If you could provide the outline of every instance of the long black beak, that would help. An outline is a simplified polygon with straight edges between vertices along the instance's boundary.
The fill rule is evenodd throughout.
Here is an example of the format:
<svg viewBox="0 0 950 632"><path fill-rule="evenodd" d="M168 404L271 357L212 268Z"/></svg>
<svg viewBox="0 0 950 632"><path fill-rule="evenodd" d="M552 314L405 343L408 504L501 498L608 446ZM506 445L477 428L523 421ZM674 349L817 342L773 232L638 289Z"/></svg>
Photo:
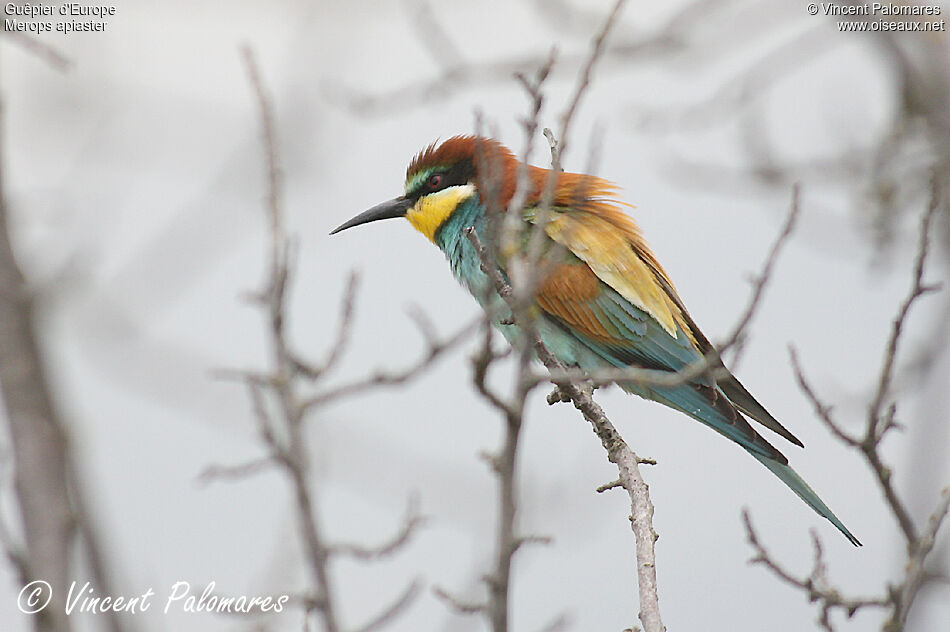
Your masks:
<svg viewBox="0 0 950 632"><path fill-rule="evenodd" d="M413 204L413 201L404 197L400 197L377 205L351 219L329 233L332 235L352 227L379 220L402 217L404 217Z"/></svg>

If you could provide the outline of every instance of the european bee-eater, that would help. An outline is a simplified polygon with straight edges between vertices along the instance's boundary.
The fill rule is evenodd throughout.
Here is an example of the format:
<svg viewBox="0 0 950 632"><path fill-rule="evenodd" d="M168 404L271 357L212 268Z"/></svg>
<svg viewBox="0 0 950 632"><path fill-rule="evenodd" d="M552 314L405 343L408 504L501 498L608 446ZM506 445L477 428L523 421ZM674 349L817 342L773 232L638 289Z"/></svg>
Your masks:
<svg viewBox="0 0 950 632"><path fill-rule="evenodd" d="M552 203L543 228L547 247L543 249L546 274L536 291L537 328L545 345L564 363L588 371L620 367L638 367L675 373L714 349L688 313L673 284L647 244L637 224L621 210L615 184L587 174L558 173ZM481 267L480 256L464 231L472 226L483 242L488 239L489 207L507 209L516 189L520 163L508 149L491 138L458 135L439 145L432 144L416 155L407 169L404 195L371 208L338 227L331 234L376 220L403 217L444 252L456 277L480 302L501 300ZM669 388L629 381L619 384L625 390L683 412L738 444L780 479L821 516L832 522L855 546L860 543L802 478L789 466L787 458L754 430L743 414L798 446L804 445L776 419L722 366L715 379L705 375ZM530 165L528 172L530 187L520 220L526 230L539 221L541 199L551 171ZM510 338L516 325L498 322L497 326Z"/></svg>

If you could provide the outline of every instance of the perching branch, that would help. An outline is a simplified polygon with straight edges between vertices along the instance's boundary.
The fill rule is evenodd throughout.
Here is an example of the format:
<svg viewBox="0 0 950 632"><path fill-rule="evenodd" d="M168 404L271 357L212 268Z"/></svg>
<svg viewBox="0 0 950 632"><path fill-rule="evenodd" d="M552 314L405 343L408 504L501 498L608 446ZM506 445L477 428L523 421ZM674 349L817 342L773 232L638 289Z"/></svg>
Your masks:
<svg viewBox="0 0 950 632"><path fill-rule="evenodd" d="M544 217L537 219L524 258L518 258L517 249L509 244L516 244L524 204L528 196L526 158L520 168L516 191L505 213L502 234L489 233L490 242L484 243L473 227L465 231L480 260L480 266L491 282L491 287L511 314L503 319L506 324L516 324L521 334L513 343L518 365L513 395L507 396L494 392L486 383L487 369L498 356L492 347L491 319L498 319L490 307L483 323L483 345L474 359L473 379L478 390L505 418L505 436L500 452L487 457L499 480L499 511L494 571L486 578L489 588L489 600L483 604L466 604L442 590L438 593L458 611L486 614L494 632L507 632L511 561L519 546L532 539L518 536L516 528L516 474L517 452L526 396L537 384L530 372L530 362L537 356L551 371L565 368L544 345L537 331L531 307L536 289L546 273L540 261ZM590 388L583 388L573 381L563 380L556 383L593 425L608 452L609 459L618 465L621 480L631 497L633 526L637 541L641 620L648 632L663 631L657 598L654 544L657 536L652 526L652 509L647 488L637 468L639 459L623 441L602 410L590 397ZM593 68L602 54L607 35L616 21L625 0L619 0L596 38L571 103L562 119L562 129L567 131L581 98L589 86ZM526 155L530 152L542 101L541 85L550 72L553 56L538 73L535 81L521 80L532 100L532 115L524 124L526 135ZM542 194L542 208L550 208L559 168L560 151L554 150L552 174ZM487 194L483 197L489 206L488 217L498 218L502 209L492 208L493 196ZM513 283L508 283L495 262L501 258ZM489 294L482 298L485 306L494 304Z"/></svg>
<svg viewBox="0 0 950 632"><path fill-rule="evenodd" d="M658 537L652 525L653 507L647 486L643 480L638 467L639 459L624 441L598 404L592 400L590 389L580 386L573 380L552 380L591 424L607 452L609 460L617 465L621 482L631 498L632 515L631 522L635 534L638 565L638 582L640 598L640 619L647 632L665 630L660 615L656 579L655 542ZM480 255L482 270L486 273L501 296L511 296L511 291L497 267L487 256L487 250L474 230L468 230L466 235ZM537 332L528 341L540 361L552 372L564 369L563 364L547 349ZM514 301L509 301L509 305L514 309Z"/></svg>

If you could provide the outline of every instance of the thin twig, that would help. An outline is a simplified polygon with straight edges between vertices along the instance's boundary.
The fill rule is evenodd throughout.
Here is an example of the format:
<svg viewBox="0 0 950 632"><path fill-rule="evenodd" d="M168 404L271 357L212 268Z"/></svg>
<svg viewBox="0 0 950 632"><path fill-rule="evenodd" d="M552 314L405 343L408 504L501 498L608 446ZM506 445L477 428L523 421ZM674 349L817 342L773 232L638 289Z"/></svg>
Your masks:
<svg viewBox="0 0 950 632"><path fill-rule="evenodd" d="M745 309L728 337L721 344L717 345L720 351L731 347L739 342L757 310L767 285L772 277L774 268L781 252L793 232L796 222L800 214L800 200L801 186L796 183L792 189L792 199L789 211L779 233L773 242L764 263L761 272L753 279L753 289Z"/></svg>
<svg viewBox="0 0 950 632"><path fill-rule="evenodd" d="M942 492L936 508L929 518L925 528L916 541L914 549L905 567L905 579L897 590L892 591L892 598L896 601L892 616L883 628L884 632L897 632L904 629L908 615L918 593L928 578L925 563L935 544L937 534L950 509L950 487L945 487Z"/></svg>
<svg viewBox="0 0 950 632"><path fill-rule="evenodd" d="M70 59L54 47L48 44L40 39L29 34L10 30L4 30L3 35L4 39L8 39L22 48L45 62L51 67L61 72L66 72L71 70L73 63Z"/></svg>
<svg viewBox="0 0 950 632"><path fill-rule="evenodd" d="M387 626L396 619L408 608L421 592L422 584L420 580L416 579L409 584L400 596L369 621L356 629L355 632L375 632Z"/></svg>
<svg viewBox="0 0 950 632"><path fill-rule="evenodd" d="M800 362L797 349L793 345L789 345L790 360L794 370L799 388L805 395L813 407L815 414L837 438L850 447L859 447L860 441L844 429L832 416L833 407L822 402L809 381L806 377Z"/></svg>
<svg viewBox="0 0 950 632"><path fill-rule="evenodd" d="M409 0L405 3L410 12L410 22L417 30L417 39L426 49L432 60L442 67L446 73L452 73L454 68L464 67L467 63L451 35L436 19L432 5L426 0Z"/></svg>
<svg viewBox="0 0 950 632"><path fill-rule="evenodd" d="M442 587L437 586L433 588L433 594L445 603L454 611L459 614L466 615L472 615L485 613L488 609L487 603L471 602L464 601L448 592Z"/></svg>
<svg viewBox="0 0 950 632"><path fill-rule="evenodd" d="M562 116L559 138L560 146L554 154L557 166L560 165L560 157L564 152L568 144L570 128L583 97L587 92L596 66L605 52L607 39L616 24L627 0L617 0L591 45L591 50L579 75L578 83L568 107Z"/></svg>
<svg viewBox="0 0 950 632"><path fill-rule="evenodd" d="M899 499L891 483L891 472L883 463L877 448L887 431L893 427L893 413L884 414L885 400L888 396L893 378L893 371L904 325L913 304L925 294L936 290L937 286L924 284L923 277L929 249L929 239L932 221L939 204L938 176L934 174L929 205L921 221L918 246L914 267L912 287L893 322L890 336L886 347L877 389L869 408L864 438L860 445L862 451L877 475L879 483L905 537L908 547L912 547L917 538L916 528L905 506Z"/></svg>
<svg viewBox="0 0 950 632"><path fill-rule="evenodd" d="M445 339L439 340L429 340L429 346L417 361L401 369L393 370L378 370L368 376L337 386L332 387L303 400L300 404L301 414L306 413L313 409L346 397L361 395L369 390L381 387L389 387L401 385L414 379L433 366L434 362L451 349L456 347L470 336L479 321L473 321Z"/></svg>
<svg viewBox="0 0 950 632"><path fill-rule="evenodd" d="M267 216L270 222L269 233L271 240L271 269L274 273L281 262L286 240L283 224L280 195L282 180L278 157L279 153L272 105L270 98L265 89L252 50L246 45L241 47L241 51L252 88L258 103L262 140L266 154L267 180Z"/></svg>
<svg viewBox="0 0 950 632"><path fill-rule="evenodd" d="M829 616L834 610L842 610L849 618L859 610L867 607L886 608L891 604L887 598L846 598L836 589L828 584L824 559L820 541L816 534L812 533L815 554L813 568L809 576L802 578L795 577L771 557L764 545L760 541L752 523L748 510L744 509L742 515L748 541L756 553L749 563L763 565L775 576L785 583L805 593L810 602L819 602L821 608L818 621L821 626L829 632L834 629Z"/></svg>
<svg viewBox="0 0 950 632"><path fill-rule="evenodd" d="M330 553L334 555L343 555L365 561L382 559L391 556L406 546L417 531L425 523L425 519L419 512L419 502L417 496L411 496L407 504L406 513L398 532L387 541L376 546L336 543L330 547Z"/></svg>
<svg viewBox="0 0 950 632"><path fill-rule="evenodd" d="M213 481L232 481L241 480L264 471L275 465L274 460L270 457L265 457L242 463L230 465L209 465L198 475L197 481L202 484L207 484Z"/></svg>
<svg viewBox="0 0 950 632"><path fill-rule="evenodd" d="M342 356L350 339L355 307L355 298L358 292L359 284L359 275L353 270L347 278L346 286L337 333L334 339L335 341L326 358L320 366L315 367L304 362L299 358L293 355L293 362L297 370L307 375L315 381L334 368Z"/></svg>

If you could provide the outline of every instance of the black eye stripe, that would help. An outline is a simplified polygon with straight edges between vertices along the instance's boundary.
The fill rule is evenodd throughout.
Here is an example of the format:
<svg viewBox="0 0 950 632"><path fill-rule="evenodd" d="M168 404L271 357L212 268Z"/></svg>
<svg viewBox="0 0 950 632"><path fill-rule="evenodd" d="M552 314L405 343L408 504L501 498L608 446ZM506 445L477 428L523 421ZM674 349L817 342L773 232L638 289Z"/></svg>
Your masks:
<svg viewBox="0 0 950 632"><path fill-rule="evenodd" d="M464 185L474 180L475 176L474 162L470 159L463 159L453 165L444 169L439 169L432 172L426 178L415 190L410 192L408 196L411 199L417 199L422 196L442 190L454 186ZM430 186L434 176L442 176L436 187Z"/></svg>

